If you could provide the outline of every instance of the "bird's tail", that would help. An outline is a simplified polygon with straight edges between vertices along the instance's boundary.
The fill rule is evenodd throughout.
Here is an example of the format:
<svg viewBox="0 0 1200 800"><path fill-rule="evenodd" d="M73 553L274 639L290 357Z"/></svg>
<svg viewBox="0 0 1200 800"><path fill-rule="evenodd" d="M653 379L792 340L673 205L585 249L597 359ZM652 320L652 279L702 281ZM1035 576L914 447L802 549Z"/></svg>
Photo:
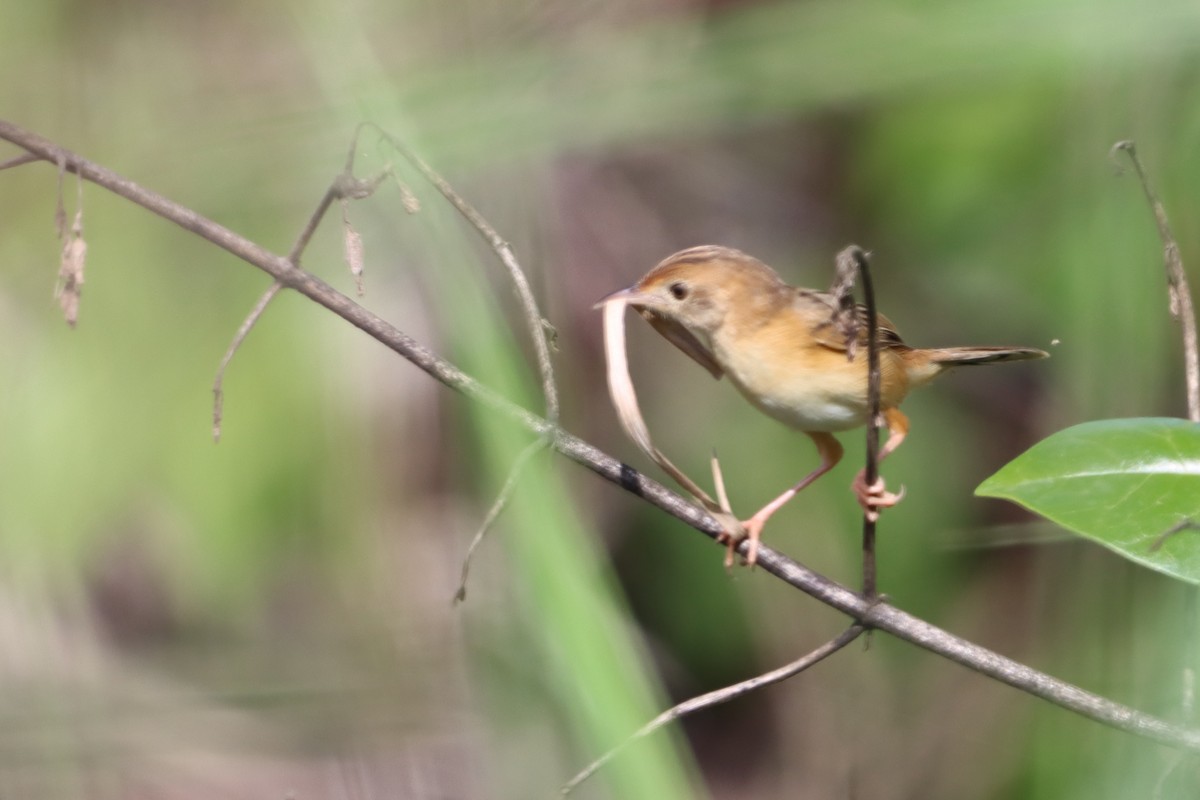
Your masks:
<svg viewBox="0 0 1200 800"><path fill-rule="evenodd" d="M944 367L984 364L998 362L1040 359L1048 357L1048 353L1039 349L995 346L969 347L934 348L928 351L931 361Z"/></svg>

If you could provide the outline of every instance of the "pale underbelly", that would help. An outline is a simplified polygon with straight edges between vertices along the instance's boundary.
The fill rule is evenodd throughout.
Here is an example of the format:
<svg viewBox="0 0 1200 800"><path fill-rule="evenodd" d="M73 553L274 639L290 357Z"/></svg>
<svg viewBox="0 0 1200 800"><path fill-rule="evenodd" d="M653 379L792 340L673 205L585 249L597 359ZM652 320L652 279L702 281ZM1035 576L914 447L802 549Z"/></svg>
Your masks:
<svg viewBox="0 0 1200 800"><path fill-rule="evenodd" d="M743 396L767 415L797 430L817 432L834 432L848 430L864 425L867 417L867 406L865 397L860 399L847 395L832 395L822 392L799 392L784 396L753 393L735 379L734 384Z"/></svg>
<svg viewBox="0 0 1200 800"><path fill-rule="evenodd" d="M817 354L817 358L794 358L787 369L768 368L756 348L740 348L736 353L718 348L718 357L731 381L743 396L764 413L792 428L812 432L833 432L849 430L864 425L867 419L867 382L866 353L861 353L849 369L841 353ZM898 406L908 391L907 376L895 353L881 352L881 369L884 386L889 387L881 399L883 408Z"/></svg>

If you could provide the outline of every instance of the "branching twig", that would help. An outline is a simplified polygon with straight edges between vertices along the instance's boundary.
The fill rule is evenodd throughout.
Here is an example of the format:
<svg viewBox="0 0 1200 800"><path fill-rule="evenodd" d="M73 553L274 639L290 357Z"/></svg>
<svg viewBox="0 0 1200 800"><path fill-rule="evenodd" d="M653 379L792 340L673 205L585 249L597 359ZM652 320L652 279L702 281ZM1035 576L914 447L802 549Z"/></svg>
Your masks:
<svg viewBox="0 0 1200 800"><path fill-rule="evenodd" d="M380 128L380 133L396 151L418 170L455 208L478 232L493 250L508 271L523 309L530 339L534 347L543 391L546 419L556 426L559 416L559 398L547 337L553 337L553 329L540 313L528 280L512 248L474 207L458 194L448 182L401 141Z"/></svg>
<svg viewBox="0 0 1200 800"><path fill-rule="evenodd" d="M360 125L353 137L342 172L335 177L297 238L287 256L288 261L298 267L302 255L323 218L335 200L361 199L370 196L391 172L385 170L371 179L359 180L353 174ZM213 441L220 441L223 407L223 379L229 365L248 335L273 299L284 286L277 278L262 296L239 328L220 363L213 383ZM351 227L343 206L343 225L348 260L360 297L362 293L361 266L356 270L352 242L357 242L357 258L361 264L361 241Z"/></svg>
<svg viewBox="0 0 1200 800"><path fill-rule="evenodd" d="M398 138L371 123L365 123L358 128L369 126L375 128L383 139L427 179L475 229L488 244L508 271L521 305L529 336L534 350L541 382L546 420L551 424L551 430L521 454L511 469L509 478L470 545L462 567L462 582L455 596L457 602L465 598L466 580L472 555L505 505L514 482L519 476L525 462L538 451L550 446L559 418L559 397L549 343L556 335L553 327L541 314L527 277L512 248L498 233L491 224L438 173ZM416 199L409 193L405 201L406 207L413 208Z"/></svg>
<svg viewBox="0 0 1200 800"><path fill-rule="evenodd" d="M190 231L257 268L359 328L443 384L505 416L536 435L551 438L553 449L714 539L723 534L720 524L700 508L598 449L506 399L441 358L392 325L311 274L300 269L283 256L277 255L187 208L17 126L0 119L0 137L53 164L61 158L74 173ZM949 633L886 602L866 598L764 545L760 547L759 566L770 574L869 627L886 632L999 681L1095 721L1176 748L1200 753L1200 730L1184 728L1091 693Z"/></svg>
<svg viewBox="0 0 1200 800"><path fill-rule="evenodd" d="M807 669L846 646L865 631L862 625L854 624L836 637L793 662L761 675L687 700L665 711L582 770L562 787L561 794L566 796L637 739L643 738L664 726L689 714L718 705L791 677Z"/></svg>
<svg viewBox="0 0 1200 800"><path fill-rule="evenodd" d="M334 201L349 199L362 199L370 196L391 173L390 167L369 179L357 179L354 174L354 166L357 154L358 140L362 130L367 125L363 123L356 127L342 170L333 180L291 248L287 258L298 266L303 252Z"/></svg>

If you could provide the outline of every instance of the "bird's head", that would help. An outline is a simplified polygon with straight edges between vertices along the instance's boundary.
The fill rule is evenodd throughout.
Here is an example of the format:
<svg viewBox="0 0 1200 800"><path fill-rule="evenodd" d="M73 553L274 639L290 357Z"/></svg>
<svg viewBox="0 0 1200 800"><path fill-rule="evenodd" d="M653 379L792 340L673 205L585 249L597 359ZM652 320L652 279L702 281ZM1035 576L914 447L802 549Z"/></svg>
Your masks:
<svg viewBox="0 0 1200 800"><path fill-rule="evenodd" d="M719 379L724 373L712 352L712 340L733 311L753 305L757 297L770 294L783 283L776 273L760 261L735 249L718 246L700 246L684 250L667 257L636 283L604 298L600 304L619 300L635 308L657 331Z"/></svg>

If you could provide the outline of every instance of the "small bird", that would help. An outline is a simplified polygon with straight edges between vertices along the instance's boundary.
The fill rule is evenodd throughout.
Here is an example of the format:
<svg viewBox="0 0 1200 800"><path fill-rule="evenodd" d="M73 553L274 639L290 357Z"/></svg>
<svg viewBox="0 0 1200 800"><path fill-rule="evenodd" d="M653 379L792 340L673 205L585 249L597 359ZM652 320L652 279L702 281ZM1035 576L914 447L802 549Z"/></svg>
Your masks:
<svg viewBox="0 0 1200 800"><path fill-rule="evenodd" d="M757 409L812 438L821 459L820 466L742 523L742 531L722 535L731 552L742 538L750 538L745 563L754 565L764 524L781 506L840 462L844 450L832 433L865 425L868 415L867 326L861 323L853 359L849 359L846 337L835 323L839 302L828 292L787 286L776 272L761 261L732 248L708 245L682 250L663 260L634 285L604 299L621 299L635 308L658 332L718 379L727 374L735 388ZM955 366L1045 358L1046 351L1013 347L962 347L923 349L906 346L888 318L877 315L877 339L881 376L880 411L890 435L878 454L881 460L899 446L909 431L909 419L897 408L910 391ZM859 503L870 519L877 519L880 509L895 505L903 495L888 492L882 478L868 486L862 469L851 484ZM866 308L857 306L859 320L865 324Z"/></svg>

